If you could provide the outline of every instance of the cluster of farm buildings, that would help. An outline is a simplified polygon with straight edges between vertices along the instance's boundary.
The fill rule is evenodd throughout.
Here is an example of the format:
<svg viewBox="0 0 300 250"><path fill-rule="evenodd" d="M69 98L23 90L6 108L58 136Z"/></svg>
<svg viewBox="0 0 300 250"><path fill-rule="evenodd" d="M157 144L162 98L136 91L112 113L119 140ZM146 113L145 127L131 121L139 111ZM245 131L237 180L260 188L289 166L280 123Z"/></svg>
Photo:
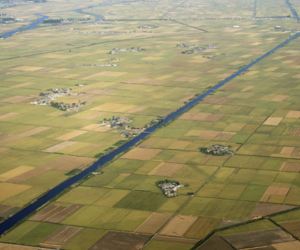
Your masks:
<svg viewBox="0 0 300 250"><path fill-rule="evenodd" d="M85 94L82 92L72 92L71 89L60 89L54 88L50 90L53 93L40 93L40 98L32 102L31 103L31 104L38 105L50 105L61 110L65 111L74 110L78 109L81 105L85 105L87 103L85 102L73 103L69 104L61 102L55 102L56 98L60 97L69 96L76 96L80 94Z"/></svg>
<svg viewBox="0 0 300 250"><path fill-rule="evenodd" d="M138 48L140 47L136 48L133 47L129 49L124 48L126 49L123 49L115 48L110 52L108 53L111 54L116 54L118 53L127 51L132 52L136 52L144 50L145 49Z"/></svg>
<svg viewBox="0 0 300 250"><path fill-rule="evenodd" d="M205 150L206 153L216 155L223 155L227 153L228 153L229 149L227 146L218 145L214 145L210 147L207 147Z"/></svg>
<svg viewBox="0 0 300 250"><path fill-rule="evenodd" d="M205 51L212 49L214 49L218 48L218 46L211 44L209 44L205 47L196 47L198 45L191 45L181 44L184 45L185 46L180 46L182 45L180 44L176 46L184 47L191 47L189 46L195 47L194 49L181 52L183 53L181 54L190 54L197 53Z"/></svg>
<svg viewBox="0 0 300 250"><path fill-rule="evenodd" d="M180 188L185 186L183 184L182 186L179 182L175 181L166 180L164 181L160 181L156 183L159 188L161 189L165 196L167 196L169 198L174 197L178 195L177 193L179 189Z"/></svg>

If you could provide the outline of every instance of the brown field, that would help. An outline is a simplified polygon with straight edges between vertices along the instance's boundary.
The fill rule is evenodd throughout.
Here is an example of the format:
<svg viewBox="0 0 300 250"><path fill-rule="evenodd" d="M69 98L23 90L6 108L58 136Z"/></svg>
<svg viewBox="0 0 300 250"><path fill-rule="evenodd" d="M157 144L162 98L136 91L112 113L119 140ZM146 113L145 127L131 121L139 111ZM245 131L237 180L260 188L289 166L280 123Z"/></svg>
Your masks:
<svg viewBox="0 0 300 250"><path fill-rule="evenodd" d="M274 204L263 203L259 203L249 218L249 220L254 219L260 217L262 217L276 213L288 210L295 208L295 206L286 205Z"/></svg>
<svg viewBox="0 0 300 250"><path fill-rule="evenodd" d="M37 221L55 223L60 223L68 217L70 216L82 207L82 205L75 205L75 204L68 207L53 205L55 204L51 205L45 209L44 209L30 218L29 220L33 221Z"/></svg>
<svg viewBox="0 0 300 250"><path fill-rule="evenodd" d="M149 107L142 106L138 106L138 107L131 109L125 112L126 113L130 113L131 114L144 110L148 108Z"/></svg>
<svg viewBox="0 0 300 250"><path fill-rule="evenodd" d="M5 212L11 209L13 207L6 205L0 204L0 214Z"/></svg>
<svg viewBox="0 0 300 250"><path fill-rule="evenodd" d="M271 230L260 231L245 233L223 236L223 238L237 249L250 248L274 244L276 243L287 242L295 241L295 239L291 237L291 236L280 229L273 229Z"/></svg>
<svg viewBox="0 0 300 250"><path fill-rule="evenodd" d="M283 118L281 117L270 117L262 124L267 125L271 125L276 126L281 122Z"/></svg>
<svg viewBox="0 0 300 250"><path fill-rule="evenodd" d="M162 176L171 177L179 171L184 165L185 164L168 163L164 163L160 165L159 166L156 170L156 172L152 175Z"/></svg>
<svg viewBox="0 0 300 250"><path fill-rule="evenodd" d="M131 250L135 249L137 250L142 248L146 242L150 239L150 235L144 235L133 233L121 232L113 231L109 231L88 250Z"/></svg>
<svg viewBox="0 0 300 250"><path fill-rule="evenodd" d="M78 142L66 141L61 143L60 143L54 146L48 148L42 151L47 152L53 153L63 149L67 147L77 143Z"/></svg>
<svg viewBox="0 0 300 250"><path fill-rule="evenodd" d="M74 131L64 135L57 138L55 139L60 140L68 140L83 134L86 133L87 133L87 131L77 130L75 131Z"/></svg>
<svg viewBox="0 0 300 250"><path fill-rule="evenodd" d="M292 241L294 242L289 242L274 244L271 246L273 247L277 250L299 250L300 248L300 242L296 241Z"/></svg>
<svg viewBox="0 0 300 250"><path fill-rule="evenodd" d="M206 97L203 102L203 103L216 104L221 104L221 105L225 104L233 99L229 98L221 97L216 97L208 96L210 97Z"/></svg>
<svg viewBox="0 0 300 250"><path fill-rule="evenodd" d="M10 149L8 148L0 148L0 153L3 152L4 152Z"/></svg>
<svg viewBox="0 0 300 250"><path fill-rule="evenodd" d="M122 156L121 158L130 159L139 160L143 160L148 161L155 157L158 154L163 150L158 149L154 149L138 148L134 148Z"/></svg>
<svg viewBox="0 0 300 250"><path fill-rule="evenodd" d="M260 202L267 202L269 199L271 195L282 196L286 196L288 193L290 189L290 187L285 187L273 186L269 186L269 187L263 196L260 200Z"/></svg>
<svg viewBox="0 0 300 250"><path fill-rule="evenodd" d="M274 101L281 102L290 97L289 95L280 95L276 97L271 100L272 101Z"/></svg>
<svg viewBox="0 0 300 250"><path fill-rule="evenodd" d="M289 232L293 235L297 237L300 237L300 221L294 221L292 222L280 223L280 226L287 230Z"/></svg>
<svg viewBox="0 0 300 250"><path fill-rule="evenodd" d="M14 116L20 114L18 113L11 112L0 116L0 120L1 120Z"/></svg>
<svg viewBox="0 0 300 250"><path fill-rule="evenodd" d="M225 114L211 114L210 116L205 119L205 121L214 122L216 122L220 120Z"/></svg>
<svg viewBox="0 0 300 250"><path fill-rule="evenodd" d="M295 129L291 135L292 136L300 136L300 128L295 128Z"/></svg>
<svg viewBox="0 0 300 250"><path fill-rule="evenodd" d="M231 90L237 87L237 85L228 85L226 86L219 90L227 91Z"/></svg>
<svg viewBox="0 0 300 250"><path fill-rule="evenodd" d="M300 78L300 74L298 74L292 77L293 78Z"/></svg>
<svg viewBox="0 0 300 250"><path fill-rule="evenodd" d="M197 113L187 112L185 113L177 119L188 120L196 120L203 121L212 114L210 113Z"/></svg>
<svg viewBox="0 0 300 250"><path fill-rule="evenodd" d="M92 114L86 115L80 118L83 119L84 119L88 120L93 119L101 115L105 114L105 112L93 112Z"/></svg>
<svg viewBox="0 0 300 250"><path fill-rule="evenodd" d="M55 232L42 242L39 245L43 247L58 248L60 248L67 243L82 231L84 230L84 228L72 226L63 226Z"/></svg>
<svg viewBox="0 0 300 250"><path fill-rule="evenodd" d="M163 235L176 236L183 236L186 232L194 223L198 218L195 216L176 215L168 224L159 234Z"/></svg>
<svg viewBox="0 0 300 250"><path fill-rule="evenodd" d="M253 86L249 86L245 87L245 88L241 90L241 92L245 92L255 87Z"/></svg>
<svg viewBox="0 0 300 250"><path fill-rule="evenodd" d="M296 147L284 147L280 153L281 154L291 155L295 148Z"/></svg>
<svg viewBox="0 0 300 250"><path fill-rule="evenodd" d="M40 248L26 246L16 245L10 244L6 244L0 243L0 250L50 250L50 249L42 248L38 247Z"/></svg>
<svg viewBox="0 0 300 250"><path fill-rule="evenodd" d="M206 131L196 139L202 140L206 140L209 141L213 139L219 135L221 133L218 131Z"/></svg>
<svg viewBox="0 0 300 250"><path fill-rule="evenodd" d="M216 234L215 234L211 237L200 246L197 250L234 250L226 241Z"/></svg>
<svg viewBox="0 0 300 250"><path fill-rule="evenodd" d="M285 162L282 166L280 170L280 171L293 172L300 172L300 164L298 163L289 163Z"/></svg>
<svg viewBox="0 0 300 250"><path fill-rule="evenodd" d="M300 118L300 111L289 111L285 117L290 118Z"/></svg>
<svg viewBox="0 0 300 250"><path fill-rule="evenodd" d="M166 213L153 213L140 227L135 230L135 232L140 233L154 234L171 218L172 214Z"/></svg>
<svg viewBox="0 0 300 250"><path fill-rule="evenodd" d="M155 240L159 241L172 242L183 243L190 244L194 244L198 243L198 240L185 238L171 237L165 236L161 236L159 235L155 237Z"/></svg>
<svg viewBox="0 0 300 250"><path fill-rule="evenodd" d="M228 132L223 132L219 133L214 139L213 137L213 140L217 140L226 141L230 140L236 133Z"/></svg>

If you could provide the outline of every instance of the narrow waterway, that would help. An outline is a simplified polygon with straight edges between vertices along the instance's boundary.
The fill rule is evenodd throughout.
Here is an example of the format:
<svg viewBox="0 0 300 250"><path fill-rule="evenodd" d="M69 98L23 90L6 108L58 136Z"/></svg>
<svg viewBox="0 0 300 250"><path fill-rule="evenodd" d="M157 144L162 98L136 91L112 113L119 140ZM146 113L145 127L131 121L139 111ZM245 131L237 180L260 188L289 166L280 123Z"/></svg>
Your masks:
<svg viewBox="0 0 300 250"><path fill-rule="evenodd" d="M16 33L32 29L37 27L37 25L41 23L46 19L49 17L41 14L36 14L34 15L41 16L41 18L40 18L35 22L30 24L26 27L22 28L12 31L10 31L2 35L0 35L0 38L3 38L8 37Z"/></svg>
<svg viewBox="0 0 300 250"><path fill-rule="evenodd" d="M299 22L300 20L298 16L296 11L294 10L289 2L289 0L286 0L286 3L290 9L290 10L292 13L295 19L297 19Z"/></svg>

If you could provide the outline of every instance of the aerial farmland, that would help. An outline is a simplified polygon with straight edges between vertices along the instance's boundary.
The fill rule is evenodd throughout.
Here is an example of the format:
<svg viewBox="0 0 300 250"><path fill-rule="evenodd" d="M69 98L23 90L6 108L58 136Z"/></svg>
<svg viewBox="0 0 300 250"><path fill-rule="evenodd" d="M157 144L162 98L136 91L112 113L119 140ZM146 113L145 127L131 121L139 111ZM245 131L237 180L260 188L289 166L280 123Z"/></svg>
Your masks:
<svg viewBox="0 0 300 250"><path fill-rule="evenodd" d="M64 249L69 250L133 250L171 250L299 249L300 193L300 77L299 22L300 4L295 0L204 0L120 1L92 0L87 3L79 0L63 1L11 1L1 0L0 6L0 250Z"/></svg>

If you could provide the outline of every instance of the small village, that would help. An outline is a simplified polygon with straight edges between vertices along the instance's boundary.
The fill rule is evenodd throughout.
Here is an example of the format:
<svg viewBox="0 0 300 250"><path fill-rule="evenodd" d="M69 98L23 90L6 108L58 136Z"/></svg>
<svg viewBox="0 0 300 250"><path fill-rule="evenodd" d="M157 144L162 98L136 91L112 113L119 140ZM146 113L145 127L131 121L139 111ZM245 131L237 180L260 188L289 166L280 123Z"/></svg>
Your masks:
<svg viewBox="0 0 300 250"><path fill-rule="evenodd" d="M190 48L196 47L199 45L190 45L182 43L183 44L177 44L177 47Z"/></svg>
<svg viewBox="0 0 300 250"><path fill-rule="evenodd" d="M131 47L133 48L128 49L124 49L114 48L111 52L110 50L109 54L117 54L117 53L129 51L130 52L138 52L143 50L145 50L138 47L138 48Z"/></svg>
<svg viewBox="0 0 300 250"><path fill-rule="evenodd" d="M30 103L36 105L48 105L59 109L65 111L71 111L78 110L80 106L85 105L86 105L86 102L71 103L71 104L60 102L55 102L56 99L60 97L69 96L76 96L82 94L84 94L84 92L72 92L72 89L61 89L54 88L52 89L46 90L53 93L41 93L39 94L40 98Z"/></svg>
<svg viewBox="0 0 300 250"><path fill-rule="evenodd" d="M230 150L229 152L229 147L227 146L217 145L213 145L213 146L202 149L201 151L207 154L218 155L224 155L232 152Z"/></svg>
<svg viewBox="0 0 300 250"><path fill-rule="evenodd" d="M170 198L173 197L178 196L178 190L182 187L184 187L184 185L181 185L179 182L175 181L169 180L165 179L167 180L155 182L157 183L155 184L159 187L166 197Z"/></svg>
<svg viewBox="0 0 300 250"><path fill-rule="evenodd" d="M191 50L183 51L182 54L190 54L197 53L209 50L218 48L218 46L211 44L209 44L205 47L196 47L196 48Z"/></svg>
<svg viewBox="0 0 300 250"><path fill-rule="evenodd" d="M104 118L104 120L99 123L102 126L110 128L117 128L126 130L130 130L132 128L127 125L133 121L133 119L126 117L117 117L113 116L113 117L108 119Z"/></svg>

